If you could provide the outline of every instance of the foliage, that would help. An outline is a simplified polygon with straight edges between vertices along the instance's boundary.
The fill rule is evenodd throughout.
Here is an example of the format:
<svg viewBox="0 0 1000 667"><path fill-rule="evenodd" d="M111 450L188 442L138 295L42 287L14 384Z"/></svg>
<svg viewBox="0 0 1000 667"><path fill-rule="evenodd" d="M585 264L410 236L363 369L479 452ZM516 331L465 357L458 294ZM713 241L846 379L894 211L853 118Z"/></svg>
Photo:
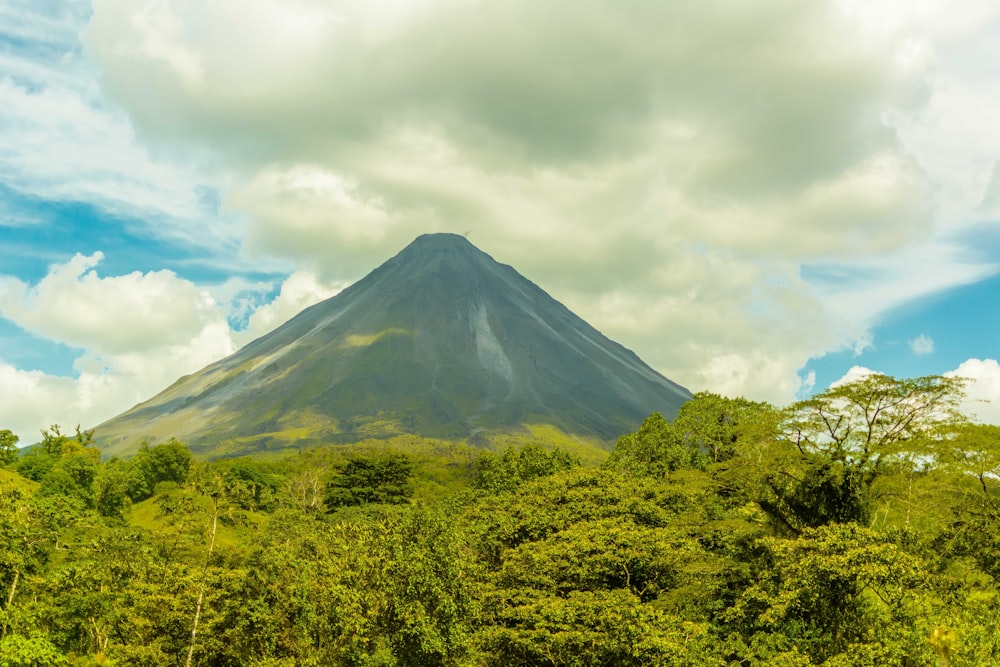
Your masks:
<svg viewBox="0 0 1000 667"><path fill-rule="evenodd" d="M61 459L82 455L99 458L99 453L92 447L93 431L84 431L77 427L75 437L63 433L59 425L53 425L48 429L42 429L42 441L18 460L16 467L18 472L24 476L35 481L41 482ZM59 484L64 484L68 481L63 479ZM78 492L85 492L82 488Z"/></svg>
<svg viewBox="0 0 1000 667"><path fill-rule="evenodd" d="M19 451L17 445L19 441L19 437L9 430L5 429L0 430L0 466L8 465L12 463L17 459Z"/></svg>
<svg viewBox="0 0 1000 667"><path fill-rule="evenodd" d="M173 666L183 664L259 667L337 665L693 665L720 666L999 665L1000 645L995 625L1000 605L1000 427L966 424L953 413L961 384L936 377L902 381L880 376L835 388L781 411L763 403L699 393L671 423L655 414L620 440L603 467L583 467L567 452L531 444L492 454L403 441L305 452L286 458L196 462L180 442L142 448L132 459L101 461L86 432L64 435L55 427L14 465L37 483L0 470L0 665Z"/></svg>
<svg viewBox="0 0 1000 667"><path fill-rule="evenodd" d="M857 381L833 387L811 398L792 405L786 412L786 419L781 426L786 438L801 450L818 453L831 460L847 462L863 470L877 470L886 460L898 452L897 445L939 435L965 422L958 409L965 381L959 378L930 376L913 379L898 379L880 374L871 374Z"/></svg>
<svg viewBox="0 0 1000 667"><path fill-rule="evenodd" d="M134 501L140 501L152 496L157 484L165 481L183 485L190 471L192 458L190 450L175 439L170 440L150 448L147 442L142 444L136 454L129 462L127 468L128 496Z"/></svg>
<svg viewBox="0 0 1000 667"><path fill-rule="evenodd" d="M66 659L51 642L41 636L26 637L19 635L11 635L0 641L0 667L54 667L68 664Z"/></svg>
<svg viewBox="0 0 1000 667"><path fill-rule="evenodd" d="M127 466L119 461L115 460L101 467L95 480L95 507L100 515L124 520L128 515L131 504L131 499L128 492L130 479Z"/></svg>
<svg viewBox="0 0 1000 667"><path fill-rule="evenodd" d="M491 452L485 452L479 457L477 474L473 482L473 487L493 493L498 493L515 489L524 482L550 475L580 465L579 460L566 451L558 449L547 450L537 445L529 444L518 448L510 447L499 456Z"/></svg>
<svg viewBox="0 0 1000 667"><path fill-rule="evenodd" d="M344 506L355 506L373 503L392 504L407 503L413 492L412 480L413 465L409 457L401 454L392 454L379 457L357 457L349 460L336 478L328 484L325 501L328 508L333 509Z"/></svg>
<svg viewBox="0 0 1000 667"><path fill-rule="evenodd" d="M620 470L628 470L638 474L661 477L680 468L704 468L705 459L699 448L686 442L683 434L658 413L653 413L650 417L646 418L637 432L621 436L614 450L606 463L607 467Z"/></svg>
<svg viewBox="0 0 1000 667"><path fill-rule="evenodd" d="M957 408L962 396L963 380L934 376L901 380L878 374L872 374L852 383L837 386L787 408L779 430L798 455L794 471L785 468L786 478L795 479L797 483L790 485L772 477L770 485L777 498L769 508L790 527L819 526L832 521L869 522L875 497L875 483L882 475L907 466L915 466L921 455L930 452L930 443L948 435L964 421Z"/></svg>
<svg viewBox="0 0 1000 667"><path fill-rule="evenodd" d="M684 621L652 606L642 604L640 600L626 591L573 592L564 597L540 595L531 591L503 594L494 600L498 615L496 621L485 627L479 638L485 665L570 665L574 666L633 665L721 666L726 663L711 650L712 641L707 625Z"/></svg>
<svg viewBox="0 0 1000 667"><path fill-rule="evenodd" d="M793 540L766 538L759 543L767 570L754 584L743 591L735 605L725 612L724 618L737 623L745 634L779 633L802 651L822 660L841 654L856 654L866 645L877 648L883 663L899 663L904 655L926 652L929 648L919 627L915 628L913 615L922 591L928 584L923 561L887 536L854 523L834 524L807 530ZM892 637L891 646L886 646L885 628L903 629L900 636Z"/></svg>
<svg viewBox="0 0 1000 667"><path fill-rule="evenodd" d="M742 443L772 438L780 416L780 412L767 403L750 401L741 397L730 398L707 392L700 392L682 406L673 425L676 431L689 446L693 447L711 463L719 463L740 455Z"/></svg>

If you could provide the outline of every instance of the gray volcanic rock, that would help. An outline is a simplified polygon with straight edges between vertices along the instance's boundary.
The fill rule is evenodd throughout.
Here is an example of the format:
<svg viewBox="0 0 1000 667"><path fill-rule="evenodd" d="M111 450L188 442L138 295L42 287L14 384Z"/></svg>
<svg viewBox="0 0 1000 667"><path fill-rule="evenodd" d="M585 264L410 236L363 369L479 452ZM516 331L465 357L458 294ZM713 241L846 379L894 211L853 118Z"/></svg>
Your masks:
<svg viewBox="0 0 1000 667"><path fill-rule="evenodd" d="M607 443L635 428L654 410L672 418L690 393L647 366L632 352L608 339L509 266L498 263L457 234L429 234L416 239L400 253L339 294L312 307L232 355L180 380L152 399L97 427L97 440L107 454L131 452L144 437L154 441L176 436L197 452L217 456L297 445L344 442L409 433L429 437L457 439L545 424L571 435L599 438Z"/></svg>

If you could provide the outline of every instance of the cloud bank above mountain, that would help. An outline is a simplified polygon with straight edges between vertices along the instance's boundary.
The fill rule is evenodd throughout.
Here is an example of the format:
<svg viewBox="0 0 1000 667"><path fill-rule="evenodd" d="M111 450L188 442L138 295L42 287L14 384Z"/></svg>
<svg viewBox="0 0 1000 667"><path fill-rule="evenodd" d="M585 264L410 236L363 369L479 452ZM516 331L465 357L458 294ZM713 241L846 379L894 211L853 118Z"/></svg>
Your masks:
<svg viewBox="0 0 1000 667"><path fill-rule="evenodd" d="M141 216L148 233L240 249L225 262L277 266L313 277L316 297L362 275L424 231L467 232L474 244L533 279L606 334L626 344L668 377L689 386L785 403L804 387L800 370L811 357L864 344L874 318L903 302L994 273L995 258L974 256L958 237L969 225L1000 213L994 164L1000 141L985 120L1000 111L1000 87L985 69L1000 15L995 3L883 2L766 0L738 8L729 2L615 4L588 0L569 4L432 0L423 3L298 0L256 2L93 0L80 55L94 67L106 108L89 125L118 129L115 172L154 182L156 173L171 175L158 189L126 188L121 196L165 214ZM205 287L174 278L184 313L195 313ZM36 298L10 318L25 326L44 318L44 303ZM117 277L137 288L163 279L152 266L141 278ZM224 324L230 315L219 301L203 316ZM218 193L218 229L201 192ZM40 105L30 86L20 86L19 98ZM32 329L64 341L73 323L64 331ZM18 289L42 290L40 277ZM230 342L246 338L229 327Z"/></svg>

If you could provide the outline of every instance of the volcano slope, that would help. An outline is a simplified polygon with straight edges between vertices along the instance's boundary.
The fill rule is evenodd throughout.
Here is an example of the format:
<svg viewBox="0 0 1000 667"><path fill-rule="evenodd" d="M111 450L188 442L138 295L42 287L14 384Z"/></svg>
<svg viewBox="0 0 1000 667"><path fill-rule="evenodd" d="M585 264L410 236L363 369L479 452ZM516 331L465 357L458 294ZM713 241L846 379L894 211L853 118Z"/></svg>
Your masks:
<svg viewBox="0 0 1000 667"><path fill-rule="evenodd" d="M215 457L390 437L403 434L487 444L501 434L553 428L569 437L611 445L620 434L633 430L654 410L672 418L691 393L650 368L631 351L611 341L511 267L498 263L463 237L454 234L421 235L397 255L339 294L315 305L230 356L181 379L155 397L96 427L96 441L107 455L132 453L143 439L153 443L175 436L200 455Z"/></svg>

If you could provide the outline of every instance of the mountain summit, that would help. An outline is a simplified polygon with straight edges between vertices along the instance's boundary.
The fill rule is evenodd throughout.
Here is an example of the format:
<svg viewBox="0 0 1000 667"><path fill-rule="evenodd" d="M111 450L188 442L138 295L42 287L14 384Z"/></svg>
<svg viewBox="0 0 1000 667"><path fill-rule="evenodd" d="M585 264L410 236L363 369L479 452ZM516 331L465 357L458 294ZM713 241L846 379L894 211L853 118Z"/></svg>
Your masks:
<svg viewBox="0 0 1000 667"><path fill-rule="evenodd" d="M634 353L605 337L511 267L498 263L459 234L422 235L394 257L339 294L310 308L232 355L180 380L158 395L96 428L98 440L107 454L130 453L141 439L179 438L198 453L225 455L314 444L345 442L410 433L428 437L475 439L538 425L552 426L567 434L611 441L636 427L654 410L672 417L691 393L648 367Z"/></svg>

